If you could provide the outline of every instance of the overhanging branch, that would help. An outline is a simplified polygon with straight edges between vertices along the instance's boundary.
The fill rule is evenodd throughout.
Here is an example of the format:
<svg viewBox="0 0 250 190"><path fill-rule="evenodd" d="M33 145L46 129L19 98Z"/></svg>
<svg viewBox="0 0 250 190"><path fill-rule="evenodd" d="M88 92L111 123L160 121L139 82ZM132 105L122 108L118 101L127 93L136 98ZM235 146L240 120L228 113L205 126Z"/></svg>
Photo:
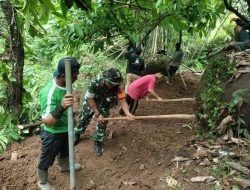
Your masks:
<svg viewBox="0 0 250 190"><path fill-rule="evenodd" d="M140 44L144 42L146 42L146 40L152 31L159 25L160 25L160 24L162 21L162 19L163 21L166 17L171 16L175 14L168 14L160 16L148 31L145 35L140 42Z"/></svg>
<svg viewBox="0 0 250 190"><path fill-rule="evenodd" d="M116 0L113 0L114 3L125 5L131 7L138 8L144 11L151 11L153 10L143 7L141 7L141 6L128 3L121 2Z"/></svg>
<svg viewBox="0 0 250 190"><path fill-rule="evenodd" d="M237 10L232 6L231 1L229 4L228 0L223 0L224 2L224 6L225 4L226 9L234 13L241 19L245 22L248 23L250 22L245 16L238 12L238 10ZM250 4L249 0L248 1L249 4L248 5Z"/></svg>

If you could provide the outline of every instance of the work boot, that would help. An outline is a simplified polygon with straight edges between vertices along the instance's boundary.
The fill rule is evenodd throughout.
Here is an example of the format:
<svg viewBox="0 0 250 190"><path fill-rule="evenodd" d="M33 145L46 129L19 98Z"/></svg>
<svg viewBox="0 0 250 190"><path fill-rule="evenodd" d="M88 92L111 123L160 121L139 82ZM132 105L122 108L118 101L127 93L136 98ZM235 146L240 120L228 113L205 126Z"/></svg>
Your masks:
<svg viewBox="0 0 250 190"><path fill-rule="evenodd" d="M96 156L101 156L102 154L102 142L96 141L94 141L94 150L96 154Z"/></svg>
<svg viewBox="0 0 250 190"><path fill-rule="evenodd" d="M47 181L48 171L49 170L38 170L39 181L38 182L38 186L40 190L54 190L54 187Z"/></svg>
<svg viewBox="0 0 250 190"><path fill-rule="evenodd" d="M64 158L61 158L57 157L57 158L59 165L59 171L62 172L66 172L70 171L69 160L69 158L68 157ZM75 164L75 171L78 171L82 169L82 166L80 164L76 163Z"/></svg>
<svg viewBox="0 0 250 190"><path fill-rule="evenodd" d="M77 145L80 141L80 134L76 133L74 133L74 145Z"/></svg>

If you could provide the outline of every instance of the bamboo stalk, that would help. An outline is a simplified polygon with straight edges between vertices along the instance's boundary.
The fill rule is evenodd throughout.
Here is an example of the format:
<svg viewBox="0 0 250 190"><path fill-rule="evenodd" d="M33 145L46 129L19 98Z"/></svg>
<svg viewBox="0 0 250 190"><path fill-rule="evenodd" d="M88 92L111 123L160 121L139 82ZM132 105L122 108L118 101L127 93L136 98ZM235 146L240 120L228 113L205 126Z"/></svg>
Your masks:
<svg viewBox="0 0 250 190"><path fill-rule="evenodd" d="M191 102L195 101L195 98L180 98L176 99L164 99L160 100L154 99L149 99L145 101L158 102L179 102L184 101L182 102L187 101L193 101Z"/></svg>
<svg viewBox="0 0 250 190"><path fill-rule="evenodd" d="M134 118L135 120L140 119L194 119L195 117L195 115L191 114L173 114L171 115L158 115L142 116L135 116ZM126 120L129 118L127 117L113 117L109 118L105 118L103 119L107 121L110 120Z"/></svg>
<svg viewBox="0 0 250 190"><path fill-rule="evenodd" d="M73 141L74 136L73 117L73 106L71 106L67 108L67 112L68 136L69 157L70 178L70 189L72 190L76 190L76 186L75 171L75 162L74 149L74 145ZM71 64L69 59L66 59L64 63L65 65L65 69L66 87L66 92L67 94L71 94L72 93L72 89Z"/></svg>

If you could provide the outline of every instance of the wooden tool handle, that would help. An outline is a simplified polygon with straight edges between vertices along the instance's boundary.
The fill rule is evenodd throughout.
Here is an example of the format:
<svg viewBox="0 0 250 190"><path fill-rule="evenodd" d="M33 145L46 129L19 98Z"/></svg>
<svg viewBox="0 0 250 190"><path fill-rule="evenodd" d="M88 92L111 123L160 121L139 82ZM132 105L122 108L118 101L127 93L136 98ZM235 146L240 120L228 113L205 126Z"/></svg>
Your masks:
<svg viewBox="0 0 250 190"><path fill-rule="evenodd" d="M172 115L159 115L143 116L135 116L134 118L135 120L140 119L194 119L195 117L195 115L183 114L174 114ZM124 120L129 118L127 117L113 117L109 118L105 118L103 119L107 121L110 120Z"/></svg>
<svg viewBox="0 0 250 190"><path fill-rule="evenodd" d="M150 101L155 102L153 101L162 102L179 102L184 101L182 102L187 101L195 101L195 98L180 98L176 99L164 99L160 100L154 99L148 99L145 101Z"/></svg>

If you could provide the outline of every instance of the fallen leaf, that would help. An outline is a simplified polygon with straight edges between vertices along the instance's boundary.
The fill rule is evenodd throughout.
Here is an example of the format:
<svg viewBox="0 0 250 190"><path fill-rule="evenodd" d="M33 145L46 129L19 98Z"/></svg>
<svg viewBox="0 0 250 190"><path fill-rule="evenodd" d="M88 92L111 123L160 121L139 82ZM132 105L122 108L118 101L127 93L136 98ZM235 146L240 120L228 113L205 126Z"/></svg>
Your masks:
<svg viewBox="0 0 250 190"><path fill-rule="evenodd" d="M244 188L250 187L250 180L248 179L233 178L233 180L232 180L234 184L236 184L240 185Z"/></svg>
<svg viewBox="0 0 250 190"><path fill-rule="evenodd" d="M249 145L247 142L241 139L236 138L232 137L231 140L232 142L238 144L238 145L241 144L245 145Z"/></svg>
<svg viewBox="0 0 250 190"><path fill-rule="evenodd" d="M136 183L138 182L130 181L123 181L121 182L125 185L130 185L130 186L138 184Z"/></svg>
<svg viewBox="0 0 250 190"><path fill-rule="evenodd" d="M190 181L195 183L196 182L211 182L216 180L217 179L212 176L195 176L197 177L192 177L190 180Z"/></svg>
<svg viewBox="0 0 250 190"><path fill-rule="evenodd" d="M191 158L177 157L176 157L170 161L173 162L178 162L192 160L192 158Z"/></svg>
<svg viewBox="0 0 250 190"><path fill-rule="evenodd" d="M166 178L166 183L167 183L169 187L173 188L177 186L178 182L178 181L173 178L174 177L168 176Z"/></svg>

